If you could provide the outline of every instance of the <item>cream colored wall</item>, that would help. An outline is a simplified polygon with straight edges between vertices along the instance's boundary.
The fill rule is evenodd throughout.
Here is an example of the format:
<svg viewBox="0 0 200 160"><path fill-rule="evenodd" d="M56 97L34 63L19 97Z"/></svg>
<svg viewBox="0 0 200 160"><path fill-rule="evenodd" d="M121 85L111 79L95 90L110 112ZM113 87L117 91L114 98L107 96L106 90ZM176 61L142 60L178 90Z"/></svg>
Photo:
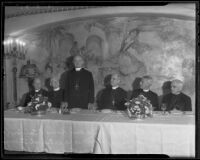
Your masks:
<svg viewBox="0 0 200 160"><path fill-rule="evenodd" d="M110 7L84 10L47 14L24 16L17 18L10 18L5 22L6 34L16 35L21 32L21 31L52 22L59 22L48 26L55 26L58 24L62 24L59 21L77 17L79 18L70 22L71 29L65 29L74 35L74 39L78 41L79 47L86 45L86 39L92 35L97 35L103 40L101 53L98 48L95 48L97 44L89 44L92 48L94 45L95 54L99 52L100 56L102 54L103 63L97 65L93 58L88 62L88 68L92 71L95 79L96 88L96 92L103 87L102 78L107 74L112 72L112 68L109 72L109 68L114 67L116 63L120 64L121 71L128 74L128 78L123 77L123 87L127 90L131 90L131 84L134 79L139 76L143 76L145 74L151 74L158 77L155 79L155 83L151 89L161 95L162 93L161 88L162 84L165 80L169 80L170 68L174 73L177 68L177 73L181 73L180 75L187 78L188 69L186 66L186 71L182 72L181 64L183 61L183 56L187 53L192 53L185 59L194 59L194 50L181 50L181 48L177 48L176 45L181 46L183 42L180 42L175 40L171 42L163 43L154 27L147 23L150 27L146 27L146 31L140 31L138 39L140 44L145 43L154 49L150 51L141 51L142 55L138 54L138 50L134 48L130 48L127 52L128 56L125 56L120 53L116 59L110 58L119 51L122 37L110 31L109 36L101 27L101 22L105 20L103 27L109 24L111 20L106 20L106 16L100 18L100 21L92 17L96 15L116 15L116 20L121 19L119 15L127 13L168 13L174 23L179 31L175 31L175 33L181 31L183 25L191 31L192 35L192 39L194 39L195 33L194 19L195 15L194 9L194 5L189 5L189 7L181 6L149 7L115 7L111 9ZM49 57L49 50L45 49L46 46L37 44L37 39L28 44L28 52L27 59L31 59L39 68L43 75L45 74L44 67L47 62L47 58ZM64 40L58 49L52 47L55 58L59 55L61 56L55 64L62 63L64 59L70 55L69 51L71 47L70 41ZM11 71L12 65L8 62L6 67L8 79L7 80L7 88L8 86L7 94L8 101L12 101L13 84ZM18 101L24 93L28 91L27 82L26 80L18 78ZM176 48L174 56L179 57L174 63L174 68L172 65L172 61L165 59L162 58L164 51L166 54L171 52L169 48L173 49L173 45ZM95 24L92 28L90 32L86 31L83 25L94 20ZM187 88L185 90L192 98L194 109L195 92ZM178 20L176 19L178 14L186 16L190 16L190 21L186 20L186 24L178 15ZM146 71L144 70L138 71L138 60L146 67ZM131 25L127 25L130 29L139 26L140 22L136 22ZM189 75L188 82L191 81L192 88L195 88L194 81L190 78L194 75ZM18 62L18 75L22 65L27 62ZM163 76L165 75L169 78L159 79L159 72ZM105 72L100 74L99 68L103 68ZM81 17L86 17L91 15L91 18L87 18L80 20ZM61 73L64 71L61 68L56 70ZM67 28L68 24L66 21L63 25ZM19 36L27 37L22 32ZM137 74L132 74L133 70L137 71ZM131 14L132 18L138 14ZM130 67L125 66L130 63ZM116 24L115 27L116 27L121 24ZM178 63L180 67L176 67ZM166 64L166 68L162 66ZM159 70L159 65L162 70ZM181 35L185 33L178 33ZM176 13L176 15L170 15ZM178 53L180 50L181 54ZM28 31L24 33L29 33Z"/></svg>

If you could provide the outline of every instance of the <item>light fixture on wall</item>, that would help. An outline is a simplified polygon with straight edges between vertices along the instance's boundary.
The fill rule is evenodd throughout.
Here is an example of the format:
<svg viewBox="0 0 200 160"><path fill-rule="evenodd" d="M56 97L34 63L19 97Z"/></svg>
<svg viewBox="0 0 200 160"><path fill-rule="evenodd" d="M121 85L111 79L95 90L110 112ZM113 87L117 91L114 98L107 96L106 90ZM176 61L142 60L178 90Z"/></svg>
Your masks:
<svg viewBox="0 0 200 160"><path fill-rule="evenodd" d="M8 39L4 41L4 57L5 59L9 59L13 60L13 66L12 70L13 74L13 95L14 105L18 104L17 103L17 72L17 60L25 60L26 58L27 49L25 48L26 44L26 43L18 39L10 38L8 38ZM5 62L6 64L6 61Z"/></svg>
<svg viewBox="0 0 200 160"><path fill-rule="evenodd" d="M8 38L10 39L5 40L4 43L4 52L5 58L10 59L14 58L22 60L25 60L27 51L26 47L25 49L26 43L18 39Z"/></svg>

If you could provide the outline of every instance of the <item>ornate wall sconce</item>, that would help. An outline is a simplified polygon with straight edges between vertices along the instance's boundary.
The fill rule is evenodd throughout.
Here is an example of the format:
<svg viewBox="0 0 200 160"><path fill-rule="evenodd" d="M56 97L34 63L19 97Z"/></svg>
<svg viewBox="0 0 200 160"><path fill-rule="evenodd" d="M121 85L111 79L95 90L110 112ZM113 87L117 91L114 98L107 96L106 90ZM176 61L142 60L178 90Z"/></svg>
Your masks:
<svg viewBox="0 0 200 160"><path fill-rule="evenodd" d="M26 44L26 43L18 39L10 38L8 38L8 39L4 41L4 57L5 59L9 59L13 60L13 70L12 68L13 76L13 93L14 103L16 106L17 102L17 60L25 60L27 51L27 49L25 48Z"/></svg>
<svg viewBox="0 0 200 160"><path fill-rule="evenodd" d="M20 60L25 60L27 51L26 47L25 49L26 43L18 39L15 39L11 38L4 41L4 52L5 58L9 59L13 58L22 59Z"/></svg>

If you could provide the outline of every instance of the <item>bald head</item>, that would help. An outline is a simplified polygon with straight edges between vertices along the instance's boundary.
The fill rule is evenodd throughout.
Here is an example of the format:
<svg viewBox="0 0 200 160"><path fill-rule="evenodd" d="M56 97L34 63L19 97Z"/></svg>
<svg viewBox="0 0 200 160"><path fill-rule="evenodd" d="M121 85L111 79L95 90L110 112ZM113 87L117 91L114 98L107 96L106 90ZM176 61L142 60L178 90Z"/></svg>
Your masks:
<svg viewBox="0 0 200 160"><path fill-rule="evenodd" d="M35 78L33 82L33 87L34 85L35 90L38 90L42 88L42 80L39 78Z"/></svg>
<svg viewBox="0 0 200 160"><path fill-rule="evenodd" d="M183 82L180 80L176 79L172 81L171 84L171 90L173 94L178 94L182 91L183 87Z"/></svg>
<svg viewBox="0 0 200 160"><path fill-rule="evenodd" d="M141 81L140 84L141 89L148 90L149 90L153 82L153 80L151 76L143 76Z"/></svg>
<svg viewBox="0 0 200 160"><path fill-rule="evenodd" d="M82 56L81 55L77 55L73 58L73 62L75 66L75 68L83 68L84 64L84 60Z"/></svg>

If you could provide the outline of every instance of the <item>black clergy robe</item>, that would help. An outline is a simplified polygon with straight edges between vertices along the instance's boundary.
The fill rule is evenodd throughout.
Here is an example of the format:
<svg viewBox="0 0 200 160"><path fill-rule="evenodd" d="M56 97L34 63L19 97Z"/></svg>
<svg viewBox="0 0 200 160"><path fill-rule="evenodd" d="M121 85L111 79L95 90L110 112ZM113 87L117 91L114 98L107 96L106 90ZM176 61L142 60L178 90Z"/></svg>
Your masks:
<svg viewBox="0 0 200 160"><path fill-rule="evenodd" d="M46 87L48 91L52 91L53 89L53 88L50 84L51 78L47 78L46 80L45 78L45 87Z"/></svg>
<svg viewBox="0 0 200 160"><path fill-rule="evenodd" d="M48 92L46 90L42 89L41 89L37 92L34 90L27 93L26 96L25 101L23 106L26 107L29 102L31 102L32 97L35 95L40 95L40 94L45 97L48 97Z"/></svg>
<svg viewBox="0 0 200 160"><path fill-rule="evenodd" d="M65 71L61 74L59 82L60 86L60 88L64 90L66 85L66 81L67 75L69 71L67 71L69 70Z"/></svg>
<svg viewBox="0 0 200 160"><path fill-rule="evenodd" d="M100 95L99 99L97 103L98 107L99 110L104 109L121 110L125 110L126 108L124 104L126 103L127 93L126 91L119 87L115 89L112 89L112 87L108 87L104 89L103 90L101 96Z"/></svg>
<svg viewBox="0 0 200 160"><path fill-rule="evenodd" d="M183 93L181 93L177 95L175 95L171 93L170 93L166 95L165 95L162 100L162 103L166 103L167 107L167 111L169 111L175 109L183 111L192 111L191 102L191 98Z"/></svg>
<svg viewBox="0 0 200 160"><path fill-rule="evenodd" d="M64 101L68 102L69 109L70 108L77 108L88 109L88 103L94 103L94 82L93 77L91 72L83 68L79 71L77 71L74 69L68 71L66 78L64 93Z"/></svg>
<svg viewBox="0 0 200 160"><path fill-rule="evenodd" d="M158 99L158 95L155 93L151 91L150 90L146 92L144 91L142 90L144 89L135 89L137 90L133 90L132 94L131 99L134 98L136 98L140 95L142 95L146 97L150 102L154 108L154 110L160 110L159 107Z"/></svg>
<svg viewBox="0 0 200 160"><path fill-rule="evenodd" d="M53 90L48 93L48 98L49 102L53 103L52 104L52 107L59 108L60 108L61 104L62 101L63 103L64 97L64 90L62 89L60 89L56 91Z"/></svg>

